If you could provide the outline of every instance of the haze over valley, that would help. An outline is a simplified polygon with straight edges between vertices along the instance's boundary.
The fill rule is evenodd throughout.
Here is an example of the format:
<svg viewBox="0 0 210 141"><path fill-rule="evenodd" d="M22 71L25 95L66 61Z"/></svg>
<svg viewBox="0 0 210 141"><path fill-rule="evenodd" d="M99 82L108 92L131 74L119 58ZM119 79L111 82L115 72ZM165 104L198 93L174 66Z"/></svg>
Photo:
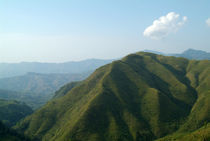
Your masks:
<svg viewBox="0 0 210 141"><path fill-rule="evenodd" d="M41 0L31 1L21 0L17 1L9 0L1 0L0 5L0 128L0 141L176 141L210 141L210 21L209 8L210 2L206 0L198 1L168 1L164 0L140 1L135 0L125 1L118 0L114 1L79 0L75 1L69 0Z"/></svg>

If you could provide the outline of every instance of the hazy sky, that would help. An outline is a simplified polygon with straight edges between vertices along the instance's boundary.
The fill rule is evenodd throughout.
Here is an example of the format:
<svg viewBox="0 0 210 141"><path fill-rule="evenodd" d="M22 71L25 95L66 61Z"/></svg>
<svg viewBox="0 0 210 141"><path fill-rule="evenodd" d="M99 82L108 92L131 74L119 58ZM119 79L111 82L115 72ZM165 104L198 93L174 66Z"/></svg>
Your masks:
<svg viewBox="0 0 210 141"><path fill-rule="evenodd" d="M147 49L171 53L179 53L189 48L200 49L210 52L210 0L0 0L0 62L13 62L28 61L51 62L61 62L91 58L99 58L103 59L118 58L128 54Z"/></svg>

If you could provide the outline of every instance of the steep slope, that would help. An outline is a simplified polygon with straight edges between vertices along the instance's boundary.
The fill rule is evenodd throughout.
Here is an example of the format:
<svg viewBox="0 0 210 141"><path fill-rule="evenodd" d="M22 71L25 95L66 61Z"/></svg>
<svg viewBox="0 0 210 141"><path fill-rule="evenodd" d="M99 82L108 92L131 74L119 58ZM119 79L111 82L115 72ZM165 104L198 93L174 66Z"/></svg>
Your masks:
<svg viewBox="0 0 210 141"><path fill-rule="evenodd" d="M25 117L33 112L31 108L25 104L17 101L13 101L3 100L0 99L0 120L2 121L9 126L12 126L16 124L16 122Z"/></svg>
<svg viewBox="0 0 210 141"><path fill-rule="evenodd" d="M197 91L198 97L196 102L193 107L192 106L191 112L188 118L188 120L183 126L180 130L182 131L184 130L188 130L190 129L192 131L199 128L200 127L205 123L206 123L210 122L210 78L210 61L205 60L203 61L191 61L188 66L187 71L188 72L186 75L189 79L191 83L191 84L195 89Z"/></svg>
<svg viewBox="0 0 210 141"><path fill-rule="evenodd" d="M61 97L65 95L72 89L77 86L81 84L81 81L74 81L76 82L71 82L63 86L57 91L55 93L53 97L53 98L57 98Z"/></svg>
<svg viewBox="0 0 210 141"><path fill-rule="evenodd" d="M168 57L147 53L132 54L120 60L104 66L98 69L88 78L77 86L70 88L69 92L64 92L63 96L56 98L49 102L42 108L18 124L15 128L24 133L32 138L37 137L41 140L45 141L49 140L54 141L114 141L118 140L123 141L147 141L156 139L177 131L184 132L190 128L192 131L199 128L203 125L203 121L208 122L209 118L208 110L209 104L209 99L201 100L206 96L209 91L209 78L204 76L209 76L210 61L192 61L182 58ZM196 115L196 122L192 122ZM201 107L203 111L199 111Z"/></svg>

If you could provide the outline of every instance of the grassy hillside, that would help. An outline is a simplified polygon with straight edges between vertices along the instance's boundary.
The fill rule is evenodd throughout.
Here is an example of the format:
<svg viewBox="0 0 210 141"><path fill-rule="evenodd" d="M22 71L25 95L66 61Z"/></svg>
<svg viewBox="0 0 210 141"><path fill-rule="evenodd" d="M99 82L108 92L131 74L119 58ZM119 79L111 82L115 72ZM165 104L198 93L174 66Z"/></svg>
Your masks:
<svg viewBox="0 0 210 141"><path fill-rule="evenodd" d="M65 95L73 88L79 85L80 84L82 83L79 81L74 81L76 82L71 82L63 86L57 91L55 93L53 97L53 98L57 98L61 97Z"/></svg>
<svg viewBox="0 0 210 141"><path fill-rule="evenodd" d="M188 132L176 133L173 134L157 140L158 141L175 141L173 140L180 141L209 141L210 139L210 124L207 124L197 130L192 132Z"/></svg>
<svg viewBox="0 0 210 141"><path fill-rule="evenodd" d="M21 103L22 102L15 101L1 100L0 98L0 120L4 122L6 125L11 126L15 125L16 123L16 122L25 117L33 112L31 108L25 104Z"/></svg>
<svg viewBox="0 0 210 141"><path fill-rule="evenodd" d="M37 137L41 140L46 141L111 141L150 141L177 132L183 133L186 132L192 132L209 122L209 114L210 101L209 97L210 69L210 61L192 61L182 58L168 57L157 55L150 53L141 53L132 54L120 60L104 66L98 69L89 77L78 85L72 88L67 92L64 90L60 97L54 99L49 102L43 107L30 116L26 118L15 127L15 128L24 133L32 138Z"/></svg>

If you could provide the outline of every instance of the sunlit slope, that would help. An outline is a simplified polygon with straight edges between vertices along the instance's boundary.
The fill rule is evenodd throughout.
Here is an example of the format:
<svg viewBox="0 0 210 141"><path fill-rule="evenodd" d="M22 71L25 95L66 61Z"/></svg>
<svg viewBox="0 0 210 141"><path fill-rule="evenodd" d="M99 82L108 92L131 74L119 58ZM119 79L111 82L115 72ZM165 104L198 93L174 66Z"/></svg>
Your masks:
<svg viewBox="0 0 210 141"><path fill-rule="evenodd" d="M57 91L55 93L53 98L57 98L61 97L65 95L73 88L79 85L80 84L82 83L79 81L74 81L76 82L71 82L63 86Z"/></svg>
<svg viewBox="0 0 210 141"><path fill-rule="evenodd" d="M205 125L198 129L192 132L178 132L168 136L162 138L157 140L158 141L175 141L173 140L180 141L209 141L210 139L210 124L205 124Z"/></svg>
<svg viewBox="0 0 210 141"><path fill-rule="evenodd" d="M60 141L114 141L118 140L123 141L130 141L153 140L175 132L179 129L183 131L188 130L195 130L202 126L204 121L208 122L209 118L208 112L209 104L209 99L205 99L209 92L208 84L210 83L208 78L210 63L209 61L197 61L198 63L181 58L169 57L161 56L149 53L141 53L132 54L120 60L104 66L96 70L90 77L73 88L63 96L54 99L30 116L16 126L15 128L23 132L32 138L35 137L45 141L51 140ZM198 71L200 73L195 75L194 71ZM193 118L198 122L192 122Z"/></svg>

